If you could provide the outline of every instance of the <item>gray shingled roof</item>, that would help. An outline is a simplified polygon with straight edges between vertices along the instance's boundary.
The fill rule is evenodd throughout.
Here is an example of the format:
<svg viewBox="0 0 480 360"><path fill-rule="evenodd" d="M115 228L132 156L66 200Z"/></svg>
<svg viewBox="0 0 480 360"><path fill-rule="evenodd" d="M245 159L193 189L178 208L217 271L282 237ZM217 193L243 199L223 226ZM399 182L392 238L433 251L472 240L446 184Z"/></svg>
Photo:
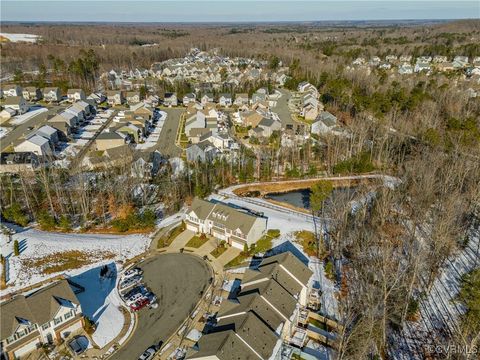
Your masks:
<svg viewBox="0 0 480 360"><path fill-rule="evenodd" d="M217 325L217 330L221 331L226 330L233 330L239 336L264 359L268 359L272 353L278 339L274 332L253 312L250 311L244 314L220 320Z"/></svg>
<svg viewBox="0 0 480 360"><path fill-rule="evenodd" d="M61 305L66 306L75 306L80 304L77 298L66 280L60 280L35 292L27 296L19 295L8 301L0 304L1 339L11 336L23 319L32 323L36 323L40 325L52 320L54 316L58 311Z"/></svg>
<svg viewBox="0 0 480 360"><path fill-rule="evenodd" d="M267 276L269 277L273 277L281 271L279 265L282 265L301 282L307 287L308 282L313 273L303 262L290 252L287 252L281 253L270 257L264 258L256 270L248 270L243 278L243 282L249 282L259 278Z"/></svg>
<svg viewBox="0 0 480 360"><path fill-rule="evenodd" d="M199 352L189 357L191 359L200 358L210 356L215 356L221 360L258 360L258 356L246 345L243 342L232 330L228 331L209 334L201 337L198 343L199 348Z"/></svg>

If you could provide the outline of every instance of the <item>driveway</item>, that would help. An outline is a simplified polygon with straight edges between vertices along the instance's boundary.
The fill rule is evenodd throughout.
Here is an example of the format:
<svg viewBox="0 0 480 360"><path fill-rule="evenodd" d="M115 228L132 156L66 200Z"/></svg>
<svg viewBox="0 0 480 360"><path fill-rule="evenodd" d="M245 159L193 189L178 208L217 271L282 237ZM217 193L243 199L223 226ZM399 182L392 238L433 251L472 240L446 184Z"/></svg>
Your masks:
<svg viewBox="0 0 480 360"><path fill-rule="evenodd" d="M177 236L172 242L169 247L169 250L173 252L178 251L182 248L186 247L185 246L188 242L195 234L193 231L189 230L185 230Z"/></svg>
<svg viewBox="0 0 480 360"><path fill-rule="evenodd" d="M206 264L201 258L188 254L161 254L146 260L138 265L144 270L144 282L158 297L158 307L154 309L142 309L138 314L138 322L133 334L124 346L110 358L117 360L129 359L136 360L148 347L161 341L166 342L192 312L206 290L212 275L210 270Z"/></svg>
<svg viewBox="0 0 480 360"><path fill-rule="evenodd" d="M217 262L223 267L224 266L229 262L239 255L241 252L241 250L233 247L229 247L222 255L217 258Z"/></svg>

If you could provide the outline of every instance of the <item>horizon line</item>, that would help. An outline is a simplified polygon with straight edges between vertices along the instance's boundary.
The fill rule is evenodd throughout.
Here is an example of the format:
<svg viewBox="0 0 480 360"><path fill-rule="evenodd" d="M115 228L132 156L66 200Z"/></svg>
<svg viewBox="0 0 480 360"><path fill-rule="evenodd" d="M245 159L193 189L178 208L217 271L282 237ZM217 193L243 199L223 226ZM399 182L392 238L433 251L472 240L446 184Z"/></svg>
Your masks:
<svg viewBox="0 0 480 360"><path fill-rule="evenodd" d="M285 23L294 24L325 23L351 23L374 22L388 22L392 23L411 22L415 22L419 23L424 22L449 22L472 21L480 21L478 18L428 18L422 19L407 18L403 19L371 19L339 20L265 20L266 21L258 20L204 21L191 21L187 20L183 21L111 21L107 20L89 21L75 20L77 21L47 20L0 20L0 24L287 24Z"/></svg>

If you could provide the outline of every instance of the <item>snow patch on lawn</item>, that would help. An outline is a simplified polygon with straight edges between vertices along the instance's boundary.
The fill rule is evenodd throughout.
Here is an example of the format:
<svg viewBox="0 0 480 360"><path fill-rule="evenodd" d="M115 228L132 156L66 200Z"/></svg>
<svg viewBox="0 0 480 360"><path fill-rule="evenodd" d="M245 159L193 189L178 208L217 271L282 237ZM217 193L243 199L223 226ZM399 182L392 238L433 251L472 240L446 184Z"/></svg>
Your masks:
<svg viewBox="0 0 480 360"><path fill-rule="evenodd" d="M12 242L7 245L8 237L4 235L0 235L0 247L4 256L7 260L7 288L0 291L0 295L4 295L64 273L71 276L82 272L90 268L113 261L123 262L142 253L148 249L150 238L144 235L121 235L62 233L46 232L34 229L24 229L16 227L17 233L12 236ZM80 251L88 254L92 264L77 269L49 274L43 274L40 269L26 267L24 263L29 260L35 260L68 251ZM13 240L18 240L20 247L20 256L13 256ZM113 258L105 259L105 254L113 254Z"/></svg>

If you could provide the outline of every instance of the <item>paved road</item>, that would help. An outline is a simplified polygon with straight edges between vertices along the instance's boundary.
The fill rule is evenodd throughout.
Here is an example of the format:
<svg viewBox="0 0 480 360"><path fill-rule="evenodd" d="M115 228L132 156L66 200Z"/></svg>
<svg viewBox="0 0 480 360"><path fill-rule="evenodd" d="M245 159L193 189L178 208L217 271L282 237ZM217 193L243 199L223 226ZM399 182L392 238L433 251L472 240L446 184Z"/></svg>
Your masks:
<svg viewBox="0 0 480 360"><path fill-rule="evenodd" d="M146 284L157 296L159 305L157 309L142 309L139 313L137 326L129 341L111 358L117 360L135 360L150 346L161 341L166 341L178 328L191 313L200 299L202 293L207 289L211 275L210 269L201 258L188 254L170 253L158 255L145 261L139 265L144 271L144 280Z"/></svg>
<svg viewBox="0 0 480 360"><path fill-rule="evenodd" d="M282 128L286 128L287 123L289 125L294 124L289 107L288 106L288 101L291 97L291 92L285 89L279 89L282 95L276 102L276 106L272 108L272 111L278 114L282 124Z"/></svg>
<svg viewBox="0 0 480 360"><path fill-rule="evenodd" d="M159 139L154 149L159 150L162 155L167 155L172 157L176 157L181 156L183 150L176 146L175 142L178 128L180 123L180 116L185 110L181 108L168 108L166 109L160 109L168 114L160 134Z"/></svg>

